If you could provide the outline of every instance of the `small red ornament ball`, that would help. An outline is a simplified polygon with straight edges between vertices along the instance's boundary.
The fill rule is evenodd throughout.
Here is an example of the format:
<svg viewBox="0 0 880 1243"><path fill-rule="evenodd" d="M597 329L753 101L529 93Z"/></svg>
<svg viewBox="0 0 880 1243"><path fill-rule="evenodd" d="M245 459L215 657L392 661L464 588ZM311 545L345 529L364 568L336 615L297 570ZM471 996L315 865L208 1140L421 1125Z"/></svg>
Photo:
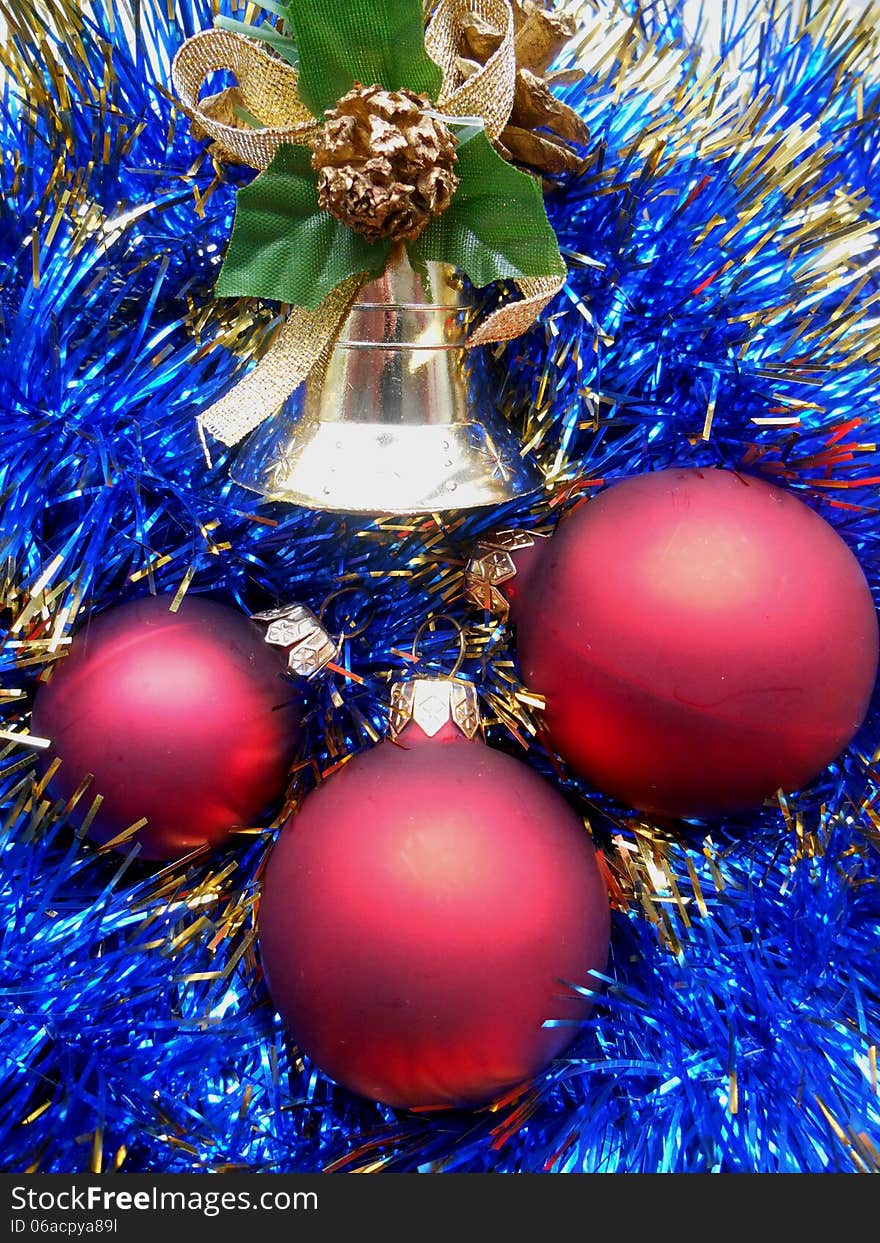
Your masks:
<svg viewBox="0 0 880 1243"><path fill-rule="evenodd" d="M233 608L187 596L177 614L169 611L170 595L127 603L96 618L75 636L69 654L38 693L33 707L32 732L48 738L62 763L52 784L55 797L69 798L87 773L95 778L82 802L88 806L96 793L104 799L89 835L101 842L111 839L144 816L149 823L137 833L143 859L172 859L203 845L217 846L235 826L252 825L262 812L283 794L288 767L301 721L294 690L283 679L283 652L266 645L258 628Z"/></svg>
<svg viewBox="0 0 880 1243"><path fill-rule="evenodd" d="M357 1093L399 1107L447 1107L479 1104L539 1071L570 1042L591 1004L571 987L597 988L588 972L606 967L609 937L609 903L594 851L581 821L559 794L524 764L464 738L415 743L418 726L410 725L403 735L410 749L387 742L356 758L306 800L301 811L282 831L269 862L260 908L260 946L271 995L297 1043L333 1078ZM569 1025L543 1027L549 1019Z"/></svg>
<svg viewBox="0 0 880 1243"><path fill-rule="evenodd" d="M701 816L748 809L778 791L802 788L846 746L864 719L877 672L878 628L872 599L859 563L833 528L792 495L761 481L724 470L674 469L634 478L607 490L564 522L528 574L513 608L522 673L529 687L547 697L546 720L550 742L576 771L633 808L674 816Z"/></svg>

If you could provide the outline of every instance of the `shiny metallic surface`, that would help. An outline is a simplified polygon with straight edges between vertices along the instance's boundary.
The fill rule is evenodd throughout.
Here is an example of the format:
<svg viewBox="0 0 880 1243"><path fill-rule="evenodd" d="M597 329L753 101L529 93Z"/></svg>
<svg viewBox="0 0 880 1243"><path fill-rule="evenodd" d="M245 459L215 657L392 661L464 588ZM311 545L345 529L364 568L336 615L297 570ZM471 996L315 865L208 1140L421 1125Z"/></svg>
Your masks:
<svg viewBox="0 0 880 1243"><path fill-rule="evenodd" d="M338 656L342 640L330 635L312 611L303 605L295 603L278 609L252 615L252 620L266 625L265 643L287 649L288 673L308 680L314 677Z"/></svg>
<svg viewBox="0 0 880 1243"><path fill-rule="evenodd" d="M516 529L502 529L478 542L475 547L465 571L465 596L479 607L506 617L509 610L508 600L500 588L516 576L517 566L512 554L516 551L534 546L537 541L550 538L542 533Z"/></svg>
<svg viewBox="0 0 880 1243"><path fill-rule="evenodd" d="M338 511L373 513L411 513L496 504L537 488L541 481L496 409L488 392L481 351L465 349L470 309L449 268L431 263L425 277L414 271L402 250L383 276L363 289L324 365L317 366L292 402L253 434L238 455L231 472L234 481L273 500Z"/></svg>
<svg viewBox="0 0 880 1243"><path fill-rule="evenodd" d="M472 683L450 677L420 677L406 681L394 683L391 688L389 726L392 739L397 739L411 722L417 724L428 737L433 737L448 723L452 723L469 739L473 739L480 729L481 720L476 689Z"/></svg>

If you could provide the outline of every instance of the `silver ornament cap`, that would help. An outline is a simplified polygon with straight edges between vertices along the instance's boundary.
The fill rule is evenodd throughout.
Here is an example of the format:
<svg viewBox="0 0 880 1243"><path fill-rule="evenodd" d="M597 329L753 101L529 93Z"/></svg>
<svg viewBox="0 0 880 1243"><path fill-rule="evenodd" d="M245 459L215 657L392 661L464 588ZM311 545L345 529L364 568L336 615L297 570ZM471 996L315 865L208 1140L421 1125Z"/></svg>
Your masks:
<svg viewBox="0 0 880 1243"><path fill-rule="evenodd" d="M480 731L481 721L476 690L472 683L450 677L420 677L393 684L391 689L389 726L392 739L396 740L410 722L417 724L427 737L434 737L448 723L452 723L470 740Z"/></svg>
<svg viewBox="0 0 880 1243"><path fill-rule="evenodd" d="M253 620L267 625L265 640L270 645L288 649L287 664L291 674L307 680L312 679L339 656L342 639L331 636L314 613L304 605L297 603L251 616Z"/></svg>

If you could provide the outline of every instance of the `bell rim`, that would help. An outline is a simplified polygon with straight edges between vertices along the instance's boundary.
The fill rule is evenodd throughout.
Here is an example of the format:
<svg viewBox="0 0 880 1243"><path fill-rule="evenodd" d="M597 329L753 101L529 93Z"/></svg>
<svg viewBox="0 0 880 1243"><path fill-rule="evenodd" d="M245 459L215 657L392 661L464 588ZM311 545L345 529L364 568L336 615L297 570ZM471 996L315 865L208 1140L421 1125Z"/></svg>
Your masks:
<svg viewBox="0 0 880 1243"><path fill-rule="evenodd" d="M304 456L311 448L318 449L320 463L329 464L326 453L315 443L318 436L347 439L345 430L325 424L315 427L300 440L299 452L287 476L291 486L275 486L259 463L259 455L243 445L228 469L231 482L271 503L299 506L305 509L348 514L401 516L489 508L540 493L544 486L543 472L533 459L522 452L522 446L510 429L477 421L454 425L432 424L431 437L457 441L462 450L456 464L460 476L455 489L438 496L441 483L430 450L421 456L425 470L409 473L404 486L398 476L379 471L368 472L370 484L375 484L375 496L366 487L370 499L352 500L352 471L344 468L335 479L334 473L311 471ZM353 442L341 449L344 466L363 461L363 443ZM479 442L491 444L496 468L489 473ZM361 425L360 432L384 437L389 429L381 425ZM406 492L405 499L392 500L394 490ZM478 440L475 447L468 440L473 432Z"/></svg>

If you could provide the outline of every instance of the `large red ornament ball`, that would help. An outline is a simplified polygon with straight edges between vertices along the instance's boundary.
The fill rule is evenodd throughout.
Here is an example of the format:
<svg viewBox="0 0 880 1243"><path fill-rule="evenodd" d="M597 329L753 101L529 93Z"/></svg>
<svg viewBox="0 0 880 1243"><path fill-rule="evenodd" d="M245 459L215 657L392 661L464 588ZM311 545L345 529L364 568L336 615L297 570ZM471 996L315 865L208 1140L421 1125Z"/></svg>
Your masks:
<svg viewBox="0 0 880 1243"><path fill-rule="evenodd" d="M724 470L675 469L633 478L606 491L565 520L529 572L512 610L523 676L529 687L546 697L546 721L551 744L579 774L634 808L674 816L710 815L752 808L777 791L802 788L844 749L864 719L877 672L878 628L872 599L859 563L833 528L791 494L760 481Z"/></svg>
<svg viewBox="0 0 880 1243"><path fill-rule="evenodd" d="M144 816L149 823L137 833L142 858L171 859L204 845L217 845L237 826L253 825L262 812L283 794L288 767L298 735L301 715L294 688L283 680L283 652L267 646L257 626L232 608L188 596L177 613L170 612L171 597L156 597L125 604L98 617L75 636L69 654L38 693L33 707L32 732L52 740L52 753L63 760L52 787L56 797L69 798L87 773L95 778L82 802L88 806L96 793L104 798L89 835L101 842L111 839Z"/></svg>
<svg viewBox="0 0 880 1243"><path fill-rule="evenodd" d="M399 1107L441 1107L482 1103L540 1070L570 1042L591 1003L571 987L598 988L589 973L607 965L610 907L593 848L580 819L558 793L526 766L479 743L454 739L404 748L389 741L356 758L307 799L300 813L282 831L269 862L260 908L260 944L271 995L298 1044L333 1078L359 1094ZM419 727L410 724L403 737L410 743ZM568 1025L543 1027L547 1020L561 1020Z"/></svg>

